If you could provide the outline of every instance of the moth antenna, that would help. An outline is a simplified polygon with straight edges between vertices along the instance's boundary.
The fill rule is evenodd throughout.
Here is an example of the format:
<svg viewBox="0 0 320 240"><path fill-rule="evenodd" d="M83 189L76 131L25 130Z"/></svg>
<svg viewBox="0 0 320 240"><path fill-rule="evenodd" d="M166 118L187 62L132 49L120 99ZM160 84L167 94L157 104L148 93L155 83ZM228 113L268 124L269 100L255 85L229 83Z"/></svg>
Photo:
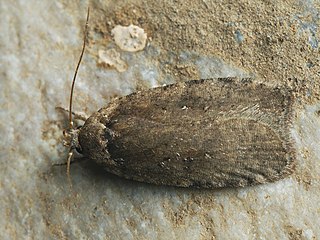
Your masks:
<svg viewBox="0 0 320 240"><path fill-rule="evenodd" d="M86 22L85 27L84 34L83 45L80 57L77 65L76 68L73 78L71 87L69 103L69 128L72 129L73 127L72 112L73 94L74 90L75 82L80 65L82 60L86 45L87 37L88 25L90 8L88 6Z"/></svg>
<svg viewBox="0 0 320 240"><path fill-rule="evenodd" d="M76 67L72 82L70 94L69 105L69 130L72 131L73 127L72 111L73 95L75 83L78 71L83 57L86 45L88 28L88 24L89 18L90 9L88 6L86 22L84 32L83 44L82 49L79 60ZM74 146L71 145L68 155L67 164L67 173L69 181L70 181L70 165L73 154Z"/></svg>

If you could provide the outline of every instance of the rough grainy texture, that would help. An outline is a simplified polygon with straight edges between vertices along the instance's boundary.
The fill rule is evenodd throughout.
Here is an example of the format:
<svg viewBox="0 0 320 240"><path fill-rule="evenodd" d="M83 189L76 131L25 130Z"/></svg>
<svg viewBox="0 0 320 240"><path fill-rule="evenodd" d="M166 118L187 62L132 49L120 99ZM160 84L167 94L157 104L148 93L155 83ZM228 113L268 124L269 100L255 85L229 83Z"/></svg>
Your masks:
<svg viewBox="0 0 320 240"><path fill-rule="evenodd" d="M214 1L200 0L175 1L165 0L163 1L148 1L142 5L129 1L125 1L109 5L101 3L94 3L99 10L92 20L94 29L103 36L97 39L101 43L108 41L113 37L109 33L115 24L126 25L133 24L141 26L152 40L153 44L159 46L162 50L159 54L159 61L165 72L175 77L176 82L180 80L181 74L190 79L198 79L199 73L193 70L195 63L190 58L186 60L181 53L197 51L201 55L210 55L217 56L228 63L241 67L266 82L277 82L285 85L298 86L302 89L298 94L302 101L310 104L320 99L320 82L316 80L319 76L319 60L318 56L319 34L317 30L319 21L319 1L309 1L291 0L281 1L223 0ZM104 17L112 18L105 22L100 19ZM205 76L209 78L213 76Z"/></svg>
<svg viewBox="0 0 320 240"><path fill-rule="evenodd" d="M247 79L241 80L227 78L192 81L170 85L145 91L141 91L113 101L110 105L102 109L89 118L79 132L79 142L84 155L104 167L107 171L129 179L164 185L205 188L232 187L246 186L275 181L283 178L293 171L295 155L290 136L293 97L290 90L253 83Z"/></svg>
<svg viewBox="0 0 320 240"><path fill-rule="evenodd" d="M65 115L55 109L56 105L67 108L71 80L81 49L88 1L53 0L0 0L0 7L0 137L0 239L156 239L187 239L196 240L219 239L281 239L300 238L309 240L320 239L319 196L320 186L320 144L319 59L319 1L286 0L282 1L266 0L213 1L205 0L164 1L120 0L90 0L91 9L89 41L75 88L74 111L90 115L109 103L113 97L127 95L138 90L194 79L235 76L255 76L267 85L302 85L302 90L295 92L297 105L291 131L297 153L296 169L292 175L280 181L245 188L210 190L157 186L123 179L108 173L88 160L76 162L71 166L72 189L68 184L65 166L51 166L57 163L65 163L68 150L62 144L62 130L68 125ZM116 46L110 31L117 25L127 26L131 23L145 30L148 38L145 50L134 53L123 52ZM127 66L127 70L120 73L114 68L102 66L98 62L99 50L115 49Z"/></svg>

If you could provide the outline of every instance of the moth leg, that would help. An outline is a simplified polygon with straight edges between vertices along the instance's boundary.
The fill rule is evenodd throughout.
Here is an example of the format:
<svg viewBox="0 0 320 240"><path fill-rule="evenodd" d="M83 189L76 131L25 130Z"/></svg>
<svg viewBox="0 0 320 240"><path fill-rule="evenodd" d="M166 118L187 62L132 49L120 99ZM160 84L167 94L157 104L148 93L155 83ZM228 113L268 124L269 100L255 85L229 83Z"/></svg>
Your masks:
<svg viewBox="0 0 320 240"><path fill-rule="evenodd" d="M85 161L88 159L84 157L80 157L79 154L73 154L73 156L69 156L72 155L69 151L68 155L68 158L66 162L59 163L55 163L51 165L54 167L59 166L67 166L68 169L69 167L69 171L67 168L67 172L70 171L69 162L68 164L69 157L70 159L70 166L75 163L79 163L80 162Z"/></svg>
<svg viewBox="0 0 320 240"><path fill-rule="evenodd" d="M73 149L71 148L68 154L67 165L67 175L69 179L70 177L70 167L71 161L73 157Z"/></svg>
<svg viewBox="0 0 320 240"><path fill-rule="evenodd" d="M74 117L74 119L79 120L85 121L87 120L89 116L85 115L87 114L82 113L78 113L72 112L72 113ZM69 113L69 110L66 109L62 107L56 107L57 110L63 112Z"/></svg>

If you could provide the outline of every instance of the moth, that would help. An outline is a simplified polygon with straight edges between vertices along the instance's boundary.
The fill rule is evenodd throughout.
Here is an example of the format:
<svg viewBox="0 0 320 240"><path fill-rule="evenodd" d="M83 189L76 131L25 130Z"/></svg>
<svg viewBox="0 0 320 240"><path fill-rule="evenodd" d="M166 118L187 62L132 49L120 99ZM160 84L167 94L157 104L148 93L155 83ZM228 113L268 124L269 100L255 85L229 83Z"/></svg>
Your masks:
<svg viewBox="0 0 320 240"><path fill-rule="evenodd" d="M87 119L82 127L78 129L73 129L71 109L73 90L70 99L70 128L68 132L71 138L71 148L68 161L68 170L74 149L98 164L107 171L125 178L153 184L183 187L209 188L230 187L241 187L276 181L285 177L293 172L295 164L295 153L290 132L293 111L293 92L284 87L271 86L248 79L230 78L211 79L188 81L137 92L114 100ZM81 56L85 50L85 40Z"/></svg>

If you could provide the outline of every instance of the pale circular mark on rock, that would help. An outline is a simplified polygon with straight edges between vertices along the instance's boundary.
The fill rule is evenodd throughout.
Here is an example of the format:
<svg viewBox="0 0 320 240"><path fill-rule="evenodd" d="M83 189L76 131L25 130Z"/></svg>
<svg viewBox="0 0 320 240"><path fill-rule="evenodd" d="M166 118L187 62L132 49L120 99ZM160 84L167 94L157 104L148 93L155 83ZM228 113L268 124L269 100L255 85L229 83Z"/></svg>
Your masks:
<svg viewBox="0 0 320 240"><path fill-rule="evenodd" d="M138 51L143 50L146 44L147 36L143 29L137 26L133 25L125 26L118 25L113 28L111 32L114 37L114 38L116 44L121 50L130 52L134 52Z"/></svg>

